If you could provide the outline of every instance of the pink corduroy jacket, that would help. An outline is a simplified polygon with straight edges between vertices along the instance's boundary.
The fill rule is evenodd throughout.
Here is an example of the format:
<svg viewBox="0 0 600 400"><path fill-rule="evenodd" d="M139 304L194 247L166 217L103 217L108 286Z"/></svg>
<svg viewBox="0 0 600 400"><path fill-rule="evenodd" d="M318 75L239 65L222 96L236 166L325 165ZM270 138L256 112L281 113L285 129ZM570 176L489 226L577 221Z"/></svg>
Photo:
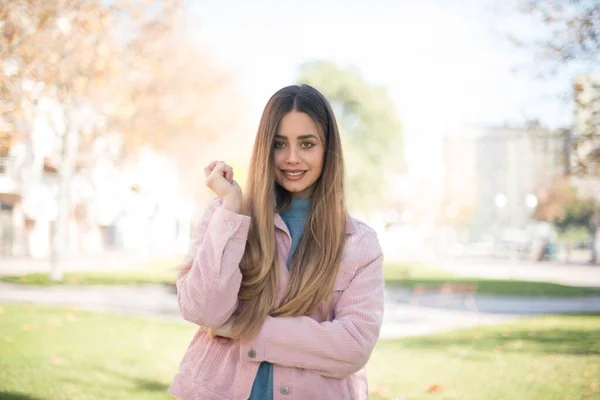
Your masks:
<svg viewBox="0 0 600 400"><path fill-rule="evenodd" d="M369 399L365 366L378 339L382 322L384 281L382 271L383 255L376 233L366 225L348 216L346 227L346 245L340 269L335 281L333 299L329 310L317 310L313 316L287 317L267 317L258 336L249 342L209 338L205 328L216 328L226 323L235 311L242 278L239 263L244 252L251 219L220 207L220 201L216 198L208 207L196 230L188 259L194 261L191 271L180 274L177 280L178 303L183 318L200 326L192 340L182 360L169 392L181 400L248 400L260 362L265 361L273 363L273 400L358 400ZM291 245L291 236L279 214L275 217L276 235L282 274L280 285L279 301L283 296L288 280L288 271L285 264Z"/></svg>

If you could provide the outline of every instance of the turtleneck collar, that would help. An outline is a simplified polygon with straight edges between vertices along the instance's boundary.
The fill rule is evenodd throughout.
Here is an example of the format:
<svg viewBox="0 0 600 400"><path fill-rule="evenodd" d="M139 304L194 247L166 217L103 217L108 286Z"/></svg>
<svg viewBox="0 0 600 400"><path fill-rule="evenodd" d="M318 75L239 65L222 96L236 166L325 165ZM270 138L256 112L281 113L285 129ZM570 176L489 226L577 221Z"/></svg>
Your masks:
<svg viewBox="0 0 600 400"><path fill-rule="evenodd" d="M293 218L300 217L305 218L310 210L312 202L310 198L305 199L301 198L293 198L290 207L280 213L282 217Z"/></svg>

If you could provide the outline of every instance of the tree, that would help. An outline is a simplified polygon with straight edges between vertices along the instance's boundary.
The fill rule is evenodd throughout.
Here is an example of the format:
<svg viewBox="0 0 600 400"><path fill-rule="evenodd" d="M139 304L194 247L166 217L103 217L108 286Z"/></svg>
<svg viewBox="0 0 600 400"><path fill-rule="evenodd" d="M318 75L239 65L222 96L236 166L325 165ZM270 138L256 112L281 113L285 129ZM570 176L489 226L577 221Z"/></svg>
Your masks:
<svg viewBox="0 0 600 400"><path fill-rule="evenodd" d="M65 249L68 217L70 208L69 196L70 180L74 170L79 134L90 120L92 107L90 93L102 84L116 67L117 43L110 25L112 19L111 10L100 2L95 0L76 2L57 0L38 2L20 0L7 4L3 2L0 11L3 24L2 51L5 61L4 70L5 78L1 87L2 101L1 117L8 122L10 136L20 136L25 142L31 164L24 164L20 177L25 197L30 196L40 183L43 166L43 156L38 152L32 127L40 113L41 102L54 105L48 114L51 126L60 140L60 163L58 167L58 209L51 236L51 277L58 280L62 278L59 261Z"/></svg>
<svg viewBox="0 0 600 400"><path fill-rule="evenodd" d="M219 94L218 88L229 78L208 62L208 57L188 43L178 48L181 32L177 29L178 1L140 0L116 0L108 2L100 0L50 0L46 1L17 0L0 3L0 49L3 78L0 82L0 131L3 139L1 147L16 139L25 141L29 161L24 164L20 176L25 197L40 183L44 160L37 151L32 129L43 101L53 104L51 124L60 142L57 165L59 186L58 213L51 236L51 277L59 280L62 275L59 265L67 240L67 222L72 212L69 190L77 158L94 141L94 136L117 131L122 139L123 156L133 155L143 145L165 148L167 135L181 140L169 140L169 145L193 138L191 149L203 146L202 140L214 134L214 109L209 107L208 97Z"/></svg>
<svg viewBox="0 0 600 400"><path fill-rule="evenodd" d="M233 101L241 97L236 95L231 73L214 63L210 54L197 48L196 44L180 35L158 37L156 42L140 41L137 52L124 55L128 67L126 73L116 76L104 92L106 104L111 106L106 112L107 124L111 130L123 133L122 158L135 155L140 147L146 146L172 156L179 163L182 177L190 187L197 187L201 179L203 165L197 161L204 150L210 149L208 145L225 136L236 128L241 118L231 118L231 110L243 109Z"/></svg>
<svg viewBox="0 0 600 400"><path fill-rule="evenodd" d="M565 159L567 173L575 177L586 177L597 179L600 170L600 78L598 67L600 63L600 3L595 0L522 0L520 4L519 13L529 19L528 24L538 27L535 38L531 39L513 34L509 35L512 41L535 55L543 75L567 72L574 77L571 97L575 104L575 120L572 128L564 131L569 147ZM569 226L585 226L593 236L593 252L592 261L596 262L596 236L598 232L599 219L596 205L600 199L593 195L582 197L564 189L560 207L550 202L545 209L557 208L563 215L558 215L555 226L560 229Z"/></svg>
<svg viewBox="0 0 600 400"><path fill-rule="evenodd" d="M535 38L529 39L523 35L509 34L511 41L529 50L535 55L541 72L553 74L562 71L567 71L572 75L577 75L573 82L573 96L576 111L574 129L565 131L572 146L569 169L570 173L577 175L598 175L600 162L600 76L591 76L590 73L599 73L600 57L600 3L595 0L522 0L518 11L529 19L528 24L539 27Z"/></svg>
<svg viewBox="0 0 600 400"><path fill-rule="evenodd" d="M305 64L301 67L298 82L310 84L322 92L332 105L341 131L347 175L347 192L349 205L366 212L381 208L384 198L390 198L388 180L394 172L399 173L403 168L403 145L401 133L401 125L395 108L385 88L368 83L358 71L350 68L344 69L324 60Z"/></svg>
<svg viewBox="0 0 600 400"><path fill-rule="evenodd" d="M600 210L594 198L581 195L578 190L574 187L565 176L557 176L553 181L551 187L547 190L539 190L538 195L539 202L532 217L537 220L549 222L553 224L557 230L564 232L573 228L584 228L589 232L591 240L591 248L592 252L590 263L596 264L597 260L597 248L595 239L600 225Z"/></svg>
<svg viewBox="0 0 600 400"><path fill-rule="evenodd" d="M600 4L594 0L522 0L519 6L520 12L532 18L535 23L542 25L541 37L531 41L510 35L514 42L532 47L538 54L542 60L548 63L556 69L561 68L568 64L581 62L595 64L600 63Z"/></svg>
<svg viewBox="0 0 600 400"><path fill-rule="evenodd" d="M566 206L569 201L574 195L574 191L568 180L565 176L555 176L549 188L539 188L536 194L538 202L533 214L533 219L540 221L553 222L561 219L565 217Z"/></svg>

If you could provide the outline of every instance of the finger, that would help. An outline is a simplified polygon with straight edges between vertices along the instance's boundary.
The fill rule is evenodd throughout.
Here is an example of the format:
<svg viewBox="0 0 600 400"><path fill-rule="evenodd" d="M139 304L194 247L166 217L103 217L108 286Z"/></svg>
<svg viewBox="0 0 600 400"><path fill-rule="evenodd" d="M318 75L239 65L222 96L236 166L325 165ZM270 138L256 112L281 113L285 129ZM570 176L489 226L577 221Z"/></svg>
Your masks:
<svg viewBox="0 0 600 400"><path fill-rule="evenodd" d="M214 169L214 173L219 175L223 177L231 183L232 183L233 169L229 165L224 162L220 162L220 163L216 165Z"/></svg>
<svg viewBox="0 0 600 400"><path fill-rule="evenodd" d="M210 187L215 180L221 177L223 177L224 174L223 169L223 164L225 164L221 161L217 161L210 171L208 166L205 171L206 175L206 185Z"/></svg>
<svg viewBox="0 0 600 400"><path fill-rule="evenodd" d="M212 169L208 175L212 175L212 178L220 177L224 176L225 172L225 163L222 161L218 161Z"/></svg>
<svg viewBox="0 0 600 400"><path fill-rule="evenodd" d="M227 164L223 161L217 161L217 162L213 168L213 171L224 171L225 168Z"/></svg>
<svg viewBox="0 0 600 400"><path fill-rule="evenodd" d="M233 169L231 166L227 165L226 164L225 174L225 178L231 183L233 182Z"/></svg>
<svg viewBox="0 0 600 400"><path fill-rule="evenodd" d="M204 168L205 176L207 176L213 171L215 167L220 161L213 161L210 163Z"/></svg>
<svg viewBox="0 0 600 400"><path fill-rule="evenodd" d="M218 165L221 163L223 163L223 161L216 160L216 161L211 162L208 167L211 171Z"/></svg>

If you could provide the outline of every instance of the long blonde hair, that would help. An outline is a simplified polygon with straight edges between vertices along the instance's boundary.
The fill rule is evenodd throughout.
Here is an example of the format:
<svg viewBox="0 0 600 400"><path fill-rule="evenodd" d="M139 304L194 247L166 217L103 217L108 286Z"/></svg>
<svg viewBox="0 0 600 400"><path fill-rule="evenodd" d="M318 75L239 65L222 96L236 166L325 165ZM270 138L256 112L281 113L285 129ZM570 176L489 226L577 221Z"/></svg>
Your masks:
<svg viewBox="0 0 600 400"><path fill-rule="evenodd" d="M266 316L300 316L313 314L325 300L329 299L340 264L343 252L347 214L344 199L344 167L340 135L333 111L329 103L319 91L309 85L293 86L282 88L270 98L262 115L254 145L244 197L243 213L251 217L251 225L245 252L240 265L243 278L238 297L238 304L233 329L242 339L251 339L259 332ZM312 204L304 234L291 261L288 287L280 304L276 304L280 276L279 259L275 234L275 213L288 207L292 196L275 182L274 149L275 136L283 116L291 111L307 113L318 127L325 149L323 169L312 194Z"/></svg>

